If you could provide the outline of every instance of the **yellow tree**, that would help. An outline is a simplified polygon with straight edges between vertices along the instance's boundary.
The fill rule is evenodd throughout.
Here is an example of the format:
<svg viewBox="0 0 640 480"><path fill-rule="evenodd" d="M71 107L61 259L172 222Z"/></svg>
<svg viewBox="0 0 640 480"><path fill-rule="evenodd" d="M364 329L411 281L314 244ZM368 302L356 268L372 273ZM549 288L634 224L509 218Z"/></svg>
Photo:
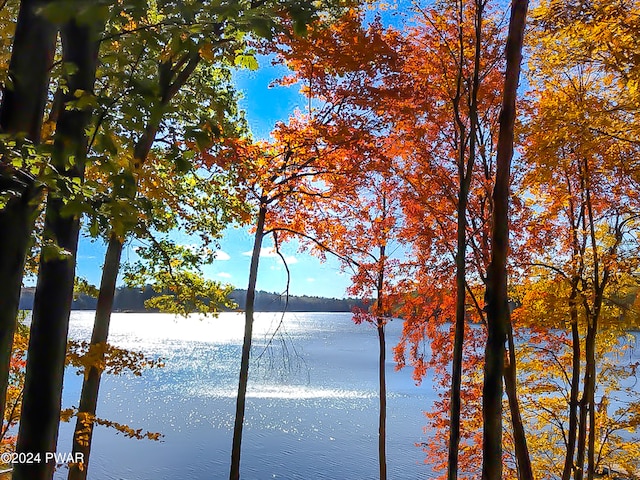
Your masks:
<svg viewBox="0 0 640 480"><path fill-rule="evenodd" d="M637 246L631 236L636 229L639 210L635 176L629 162L636 156L637 147L627 139L612 134L612 127L635 120L628 109L621 109L617 92L609 87L614 80L611 74L577 54L576 44L568 42L566 48L557 46L553 55L548 55L548 46L557 44L558 36L542 28L535 32L532 76L534 102L526 132L525 156L528 168L523 185L532 205L532 216L539 227L528 245L537 258L534 262L564 282L562 290L566 304L567 325L571 331L568 341L571 348L567 410L566 453L561 474L563 479L593 477L601 464L597 436L600 428L597 396L598 352L601 347L600 334L611 329L605 320L611 305L606 300L620 294L619 287L631 278Z"/></svg>
<svg viewBox="0 0 640 480"><path fill-rule="evenodd" d="M571 420L573 403L577 409L579 401L573 396L572 389L575 377L585 368L585 350L581 347L577 361L581 369L575 370L575 345L572 334L573 322L577 321L582 346L586 337L587 321L584 309L579 305L576 320L570 311L575 308L571 299L571 282L564 272L553 270L549 264L529 268L529 279L518 286L514 293L522 304L513 313L514 320L526 328L526 336L517 350L522 381L519 392L526 423L530 429L530 443L533 466L537 478L544 479L562 478L567 456L573 464L568 475L575 475L575 432L573 442L574 456L568 455L571 429L575 427ZM635 384L637 365L629 354L635 339L628 332L628 328L637 328L638 311L633 304L636 288L630 279L622 279L607 289L609 298L601 316L597 347L595 353L598 366L596 381L597 389L595 443L595 456L596 470L601 473L607 469L631 476L638 470L638 438L632 432L637 430L639 401L638 394L630 385Z"/></svg>

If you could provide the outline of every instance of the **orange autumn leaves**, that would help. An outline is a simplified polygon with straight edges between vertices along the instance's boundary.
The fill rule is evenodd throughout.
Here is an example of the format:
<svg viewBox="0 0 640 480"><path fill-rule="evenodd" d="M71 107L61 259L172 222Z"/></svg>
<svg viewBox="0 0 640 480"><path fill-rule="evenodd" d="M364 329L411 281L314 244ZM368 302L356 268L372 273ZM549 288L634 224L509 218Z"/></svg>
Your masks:
<svg viewBox="0 0 640 480"><path fill-rule="evenodd" d="M484 336L484 293L489 250L498 117L503 78L504 21L500 8L485 4L476 114L470 107L470 84L474 71L474 12L469 3L444 2L417 10L411 27L404 31L385 26L378 18L368 22L354 9L333 25L311 25L305 38L284 36L274 53L293 70L281 84L299 84L309 99L306 111L275 127L270 141L224 140L214 151L201 156L204 165L233 173L239 196L255 205L268 205L265 230L276 232L280 241L295 237L301 246L321 255L336 254L354 281L350 293L372 299L378 292L379 273L384 270L383 305L372 305L372 317L403 316L403 336L395 351L398 366L413 365L416 382L432 370L443 391L449 386L454 313L456 225L461 162L469 153L472 116L477 114L474 137L476 156L470 179L466 237L466 319L469 326L464 349L460 478L477 478L481 452L481 391ZM637 122L635 111L617 111L598 65L580 65L561 71L557 64L529 71L529 89L520 111L520 150L513 163L511 294L523 305L512 315L523 378L536 377L540 382L519 386L524 399L536 473L541 479L560 474L548 465L564 463L560 426L546 446L538 439L545 430L543 405L534 401L555 377L571 370L570 351L538 348L546 342L567 341L567 335L553 336L549 328L570 328L565 278L580 273L580 341L584 341L588 311L598 293L629 302L630 307L604 302L597 355L615 346L614 338L627 327L637 289L637 216L640 211L635 164L636 143L614 135L622 121ZM449 400L444 392L427 416L432 436L425 448L428 462L436 469L445 469ZM532 65L545 65L549 39L538 30L529 55ZM510 433L505 436L505 475L515 476ZM553 404L559 425L565 425L568 405L559 400ZM541 373L537 365L551 365L554 354L562 357L561 368ZM597 421L607 426L613 411L599 414ZM454 14L456 6L466 6L458 23ZM557 52L569 64L570 52ZM608 452L604 437L597 446ZM526 347L533 330L536 341Z"/></svg>

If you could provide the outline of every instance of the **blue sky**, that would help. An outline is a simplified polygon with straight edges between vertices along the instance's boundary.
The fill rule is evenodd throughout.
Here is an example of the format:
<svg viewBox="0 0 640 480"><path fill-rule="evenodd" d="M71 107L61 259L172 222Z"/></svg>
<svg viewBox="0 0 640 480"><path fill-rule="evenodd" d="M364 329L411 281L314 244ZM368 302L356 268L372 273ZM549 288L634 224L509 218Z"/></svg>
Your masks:
<svg viewBox="0 0 640 480"><path fill-rule="evenodd" d="M273 66L268 58L261 57L259 61L260 67L257 71L240 70L235 73L234 80L237 88L244 95L241 104L254 136L266 139L277 121L285 121L297 108L304 109L306 99L299 94L299 87L269 87L271 82L287 72L283 66ZM298 244L286 244L280 247L287 261L291 274L290 293L294 295L306 295L343 298L350 283L350 275L340 272L340 263L330 257L322 264L318 259L298 250ZM238 288L246 288L253 239L246 228L230 228L225 232L216 261L204 269L206 277L231 284ZM273 242L267 237L261 257L257 289L272 292L282 292L286 285L286 273L281 260L271 249ZM92 242L83 236L80 241L78 255L77 274L95 285L99 285L105 247L101 242ZM135 242L128 245L123 253L123 262L136 259ZM188 245L196 243L195 239L176 233L172 238L179 243Z"/></svg>

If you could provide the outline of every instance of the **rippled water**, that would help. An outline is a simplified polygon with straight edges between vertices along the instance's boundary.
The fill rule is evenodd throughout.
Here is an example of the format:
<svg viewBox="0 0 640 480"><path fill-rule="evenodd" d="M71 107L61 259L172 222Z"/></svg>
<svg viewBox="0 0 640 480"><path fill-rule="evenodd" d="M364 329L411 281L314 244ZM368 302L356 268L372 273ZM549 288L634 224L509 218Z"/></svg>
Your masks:
<svg viewBox="0 0 640 480"><path fill-rule="evenodd" d="M349 314L296 313L285 314L258 314L256 320L244 434L241 471L243 480L282 479L374 479L378 473L377 454L377 338L375 329L367 325L354 325ZM143 376L103 377L98 416L146 430L163 432L163 441L132 440L103 427L96 427L88 477L94 480L218 479L228 477L235 395L244 322L240 314L226 313L217 318L190 317L185 319L162 314L113 314L110 343L165 359L165 368L146 371ZM424 453L414 444L423 440L424 411L428 409L436 396L429 381L415 387L410 371L395 372L390 348L397 343L401 327L399 321L388 325L388 467L390 480L431 478L429 467L423 464ZM92 327L93 312L72 312L70 338L89 339ZM71 370L65 376L64 407L77 405L82 379ZM72 425L61 424L58 448L60 452L70 451ZM59 471L55 478L65 478L67 471Z"/></svg>

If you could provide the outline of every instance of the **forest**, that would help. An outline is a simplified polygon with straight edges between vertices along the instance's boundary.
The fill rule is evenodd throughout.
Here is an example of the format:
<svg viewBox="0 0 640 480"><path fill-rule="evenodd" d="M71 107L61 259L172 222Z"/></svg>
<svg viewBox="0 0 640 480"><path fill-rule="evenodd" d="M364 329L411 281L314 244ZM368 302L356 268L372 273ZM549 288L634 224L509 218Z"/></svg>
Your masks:
<svg viewBox="0 0 640 480"><path fill-rule="evenodd" d="M272 292L256 291L255 310L259 312L280 312L285 310L289 312L350 312L355 308L365 309L370 302L370 299L341 299L312 296L296 296ZM151 285L145 285L144 288L117 287L114 296L112 311L119 312L160 312L158 308L149 309L144 304L153 298L162 295L170 294L170 290L156 292ZM72 304L72 310L96 310L97 304L97 298L84 293L78 293L74 298ZM229 299L235 304L219 309L223 311L245 310L246 290L234 289L229 295ZM24 288L21 293L19 310L32 310L35 291L35 288Z"/></svg>
<svg viewBox="0 0 640 480"><path fill-rule="evenodd" d="M425 421L433 434L422 445L425 463L445 479L640 479L638 363L631 360L640 324L640 162L640 94L640 3L635 0L440 0L383 2L375 0L6 0L0 3L0 408L3 462L15 480L51 480L57 465L50 453L67 449L56 444L60 420L76 424L71 455L66 460L69 480L86 479L94 426L107 424L136 439L157 435L96 417L102 373L153 368L155 360L108 344L111 315L118 287L151 288L158 294L146 300L144 307L183 316L195 312L211 315L234 307L233 286L207 277L202 269L216 260L216 247L228 227L247 228L254 244L242 308L245 316L229 474L230 480L241 479L242 438L250 371L260 252L268 238L289 273L281 246L292 242L312 256L336 259L352 280L346 296L363 301L353 306L353 322L372 325L379 343L377 456L380 480L386 480L387 363L412 370L416 383L431 375L440 392ZM236 70L259 70L271 62L288 69L274 84L299 90L307 103L273 125L268 139L252 135L233 80ZM93 334L84 343L67 341L74 295L97 297ZM76 275L80 235L106 246L99 286ZM75 409L60 410L65 366L74 364L83 371L82 393ZM387 359L385 326L394 317L402 321L402 337ZM27 278L37 278L29 322L19 300ZM198 240L196 246L175 241L178 230ZM134 258L123 257L123 248L138 240Z"/></svg>

